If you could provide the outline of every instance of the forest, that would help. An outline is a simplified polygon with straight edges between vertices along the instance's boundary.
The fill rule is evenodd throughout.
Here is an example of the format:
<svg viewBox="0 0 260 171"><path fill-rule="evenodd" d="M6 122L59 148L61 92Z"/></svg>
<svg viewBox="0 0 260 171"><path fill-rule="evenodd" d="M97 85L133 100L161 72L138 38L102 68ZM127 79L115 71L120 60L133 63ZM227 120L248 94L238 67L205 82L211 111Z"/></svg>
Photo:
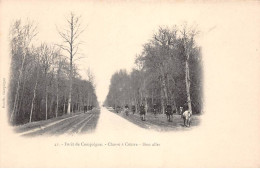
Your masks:
<svg viewBox="0 0 260 171"><path fill-rule="evenodd" d="M83 78L80 76L78 68L74 61L81 58L77 57L81 34L84 30L80 26L80 18L71 13L66 21L67 27L62 30L57 30L57 34L64 40L62 43L52 44L41 42L37 39L38 31L37 25L35 22L28 20L17 20L12 23L9 36L10 40L10 53L11 61L9 87L8 93L9 115L9 120L11 124L16 125L23 124L34 121L45 120L67 114L71 114L76 112L83 111L84 107L97 106L97 99L94 86L92 73L88 69L88 78Z"/></svg>
<svg viewBox="0 0 260 171"><path fill-rule="evenodd" d="M196 39L200 32L193 26L188 26L186 23L179 27L175 26L171 28L167 26L160 26L150 39L143 46L142 52L136 56L135 66L129 74L125 69L122 69L113 74L110 83L109 92L106 98L105 105L115 108L118 107L122 108L126 105L130 106L138 112L140 104L144 105L147 112L151 112L156 105L160 113L165 113L165 109L166 105L171 105L177 114L180 106L186 110L190 110L194 114L199 114L203 112L203 64L201 52L201 47L197 46Z"/></svg>

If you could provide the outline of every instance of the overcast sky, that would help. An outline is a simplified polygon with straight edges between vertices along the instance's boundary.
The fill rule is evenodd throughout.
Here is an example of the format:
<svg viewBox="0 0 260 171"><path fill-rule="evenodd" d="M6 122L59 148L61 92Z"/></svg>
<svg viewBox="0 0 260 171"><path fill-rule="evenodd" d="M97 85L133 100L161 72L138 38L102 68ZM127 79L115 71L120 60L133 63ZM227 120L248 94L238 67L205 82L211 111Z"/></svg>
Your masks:
<svg viewBox="0 0 260 171"><path fill-rule="evenodd" d="M149 40L160 25L166 25L170 27L175 24L179 25L186 21L190 24L197 23L201 33L198 42L208 32L221 27L230 22L229 20L223 20L217 15L222 8L227 13L230 6L216 8L210 4L197 4L195 7L194 4L166 3L136 3L113 1L108 2L80 1L56 1L56 3L49 1L23 1L23 3L19 3L15 1L2 1L2 13L4 17L5 29L9 27L9 23L19 18L24 19L28 18L37 22L39 31L38 38L38 42L58 43L62 40L58 37L56 26L60 28L64 27L65 19L71 11L77 15L81 15L82 25L87 26L85 31L80 38L84 43L81 47L81 52L87 57L77 62L81 71L83 78L86 76L84 70L90 67L95 77L96 90L99 101L104 101L107 94L111 76L115 72L120 69L126 69L130 72L134 65L135 56L141 52L143 44ZM218 24L222 22L222 26Z"/></svg>

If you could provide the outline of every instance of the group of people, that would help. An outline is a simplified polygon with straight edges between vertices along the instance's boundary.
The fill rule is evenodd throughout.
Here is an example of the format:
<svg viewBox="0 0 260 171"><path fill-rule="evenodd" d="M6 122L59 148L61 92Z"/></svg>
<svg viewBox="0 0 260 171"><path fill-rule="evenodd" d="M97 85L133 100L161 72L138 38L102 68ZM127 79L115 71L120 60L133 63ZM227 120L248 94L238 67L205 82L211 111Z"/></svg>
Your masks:
<svg viewBox="0 0 260 171"><path fill-rule="evenodd" d="M139 107L139 113L141 117L141 120L144 121L145 121L145 116L146 112L145 107L142 103ZM127 116L128 116L128 115L130 111L129 110L129 106L127 105L125 105L124 112ZM131 108L132 113L135 114L136 110L136 107L133 105ZM116 107L116 112L118 113L120 109L120 107Z"/></svg>
<svg viewBox="0 0 260 171"><path fill-rule="evenodd" d="M173 113L176 113L176 110L175 109L173 110L171 105L166 105L165 111L167 118L168 121L171 122L172 122L172 117ZM139 107L139 113L141 117L141 120L144 121L145 121L146 110L144 104L141 104ZM125 105L124 113L128 116L129 112L129 106L127 105ZM156 114L157 114L159 110L158 109L157 105L154 105L153 108L153 113ZM135 114L136 110L136 106L135 108L134 104L131 108L133 114ZM117 113L120 111L116 110Z"/></svg>
<svg viewBox="0 0 260 171"><path fill-rule="evenodd" d="M84 113L86 113L88 111L93 109L93 106L92 105L86 106L88 105L84 106Z"/></svg>
<svg viewBox="0 0 260 171"><path fill-rule="evenodd" d="M183 107L180 107L180 112L181 116L184 121L184 126L190 126L191 116L191 112L187 110L185 111L183 111ZM165 113L169 122L172 122L173 120L173 113L177 113L176 108L173 108L172 105L167 104L165 108ZM146 114L146 110L144 104L140 104L139 109L139 113L141 117L141 120L144 121L146 120L145 116ZM158 111L158 107L155 103L153 106L153 113L156 114L157 114L159 110ZM129 106L127 105L125 105L124 113L128 116L129 114ZM133 105L131 108L133 114L135 114L136 110L136 107ZM118 111L117 112L118 114Z"/></svg>

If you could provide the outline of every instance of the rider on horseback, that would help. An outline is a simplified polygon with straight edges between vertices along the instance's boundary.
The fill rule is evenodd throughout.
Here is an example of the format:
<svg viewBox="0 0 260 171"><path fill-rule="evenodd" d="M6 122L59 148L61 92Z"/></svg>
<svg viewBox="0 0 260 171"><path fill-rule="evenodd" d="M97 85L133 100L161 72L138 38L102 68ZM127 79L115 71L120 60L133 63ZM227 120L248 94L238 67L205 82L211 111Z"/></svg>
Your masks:
<svg viewBox="0 0 260 171"><path fill-rule="evenodd" d="M142 121L145 121L145 113L146 115L145 106L143 104L143 102L140 106L140 113Z"/></svg>
<svg viewBox="0 0 260 171"><path fill-rule="evenodd" d="M129 112L129 108L127 104L125 106L125 113L128 117Z"/></svg>
<svg viewBox="0 0 260 171"><path fill-rule="evenodd" d="M154 115L156 115L158 111L158 107L157 104L153 104L153 111Z"/></svg>
<svg viewBox="0 0 260 171"><path fill-rule="evenodd" d="M173 114L172 112L174 112L172 110L172 106L168 104L167 105L165 111L167 118L168 121L171 122L173 121L171 119Z"/></svg>
<svg viewBox="0 0 260 171"><path fill-rule="evenodd" d="M135 105L132 105L132 113L135 114L136 110L136 109Z"/></svg>

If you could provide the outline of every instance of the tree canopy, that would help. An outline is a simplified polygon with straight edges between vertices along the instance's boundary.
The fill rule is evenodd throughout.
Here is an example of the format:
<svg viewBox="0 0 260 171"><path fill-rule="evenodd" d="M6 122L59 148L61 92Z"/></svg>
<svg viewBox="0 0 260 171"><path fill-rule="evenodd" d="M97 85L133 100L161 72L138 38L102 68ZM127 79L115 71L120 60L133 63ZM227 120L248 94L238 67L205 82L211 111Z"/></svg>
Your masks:
<svg viewBox="0 0 260 171"><path fill-rule="evenodd" d="M166 104L172 105L177 109L182 106L187 109L189 108L188 103L188 96L190 96L190 102L194 113L201 113L202 109L202 94L202 77L203 72L202 63L201 48L196 44L195 40L197 33L196 29L184 25L178 29L177 25L170 29L169 27L159 27L156 33L154 33L153 37L144 44L142 52L136 57L136 68L132 70L132 72L128 74L124 69L117 72L112 76L108 94L106 99L105 104L109 106L122 106L126 104L134 105L138 108L141 103L145 104L148 111L151 110L154 104L160 106L161 113L164 113L164 109ZM188 85L189 92L187 92L187 87Z"/></svg>
<svg viewBox="0 0 260 171"><path fill-rule="evenodd" d="M64 51L61 47L42 42L38 47L33 41L37 35L37 27L34 22L28 21L17 20L10 26L10 46L11 66L10 71L9 94L8 98L9 104L9 116L11 124L23 124L29 122L52 118L68 113L68 103L70 92L71 94L71 111L75 112L83 110L83 106L90 105L97 106L98 104L94 86L92 80L83 79L78 72L77 65L70 63L70 58L68 58L64 55ZM72 84L70 87L70 79L72 79Z"/></svg>

